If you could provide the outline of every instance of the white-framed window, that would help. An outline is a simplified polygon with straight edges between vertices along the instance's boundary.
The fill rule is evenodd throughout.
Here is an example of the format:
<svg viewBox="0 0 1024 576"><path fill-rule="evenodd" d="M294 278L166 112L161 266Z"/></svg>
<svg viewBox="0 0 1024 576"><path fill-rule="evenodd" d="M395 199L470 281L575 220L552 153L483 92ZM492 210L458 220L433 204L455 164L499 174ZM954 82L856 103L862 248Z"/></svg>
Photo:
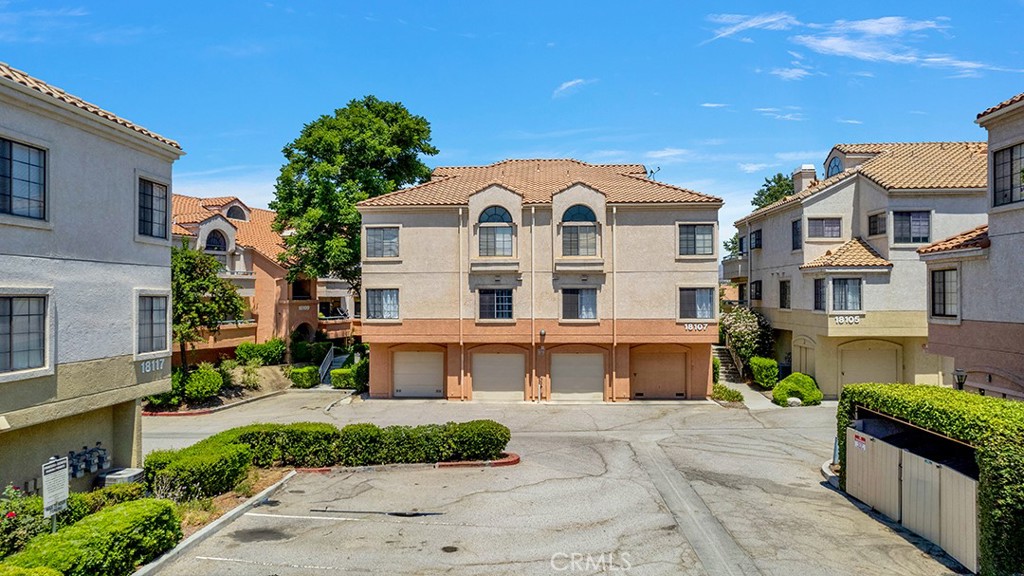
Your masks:
<svg viewBox="0 0 1024 576"><path fill-rule="evenodd" d="M993 155L993 170L994 174L993 189L993 206L1000 206L1024 201L1024 143L996 151Z"/></svg>
<svg viewBox="0 0 1024 576"><path fill-rule="evenodd" d="M954 269L947 269L943 270L933 270L930 275L931 287L931 316L945 318L956 318L959 313L959 292L958 271Z"/></svg>
<svg viewBox="0 0 1024 576"><path fill-rule="evenodd" d="M781 280L779 283L779 305L780 309L791 309L791 284L789 280Z"/></svg>
<svg viewBox="0 0 1024 576"><path fill-rule="evenodd" d="M167 340L168 314L168 297L159 295L139 295L137 322L137 352L141 354L168 351L170 346Z"/></svg>
<svg viewBox="0 0 1024 576"><path fill-rule="evenodd" d="M14 372L46 367L47 321L47 298L43 296L0 296L0 373Z"/></svg>
<svg viewBox="0 0 1024 576"><path fill-rule="evenodd" d="M366 289L366 319L399 319L399 289Z"/></svg>
<svg viewBox="0 0 1024 576"><path fill-rule="evenodd" d="M680 224L678 227L678 253L681 256L698 255L714 255L714 225L708 224Z"/></svg>
<svg viewBox="0 0 1024 576"><path fill-rule="evenodd" d="M245 212L240 206L234 205L227 210L226 217L230 219L245 221L247 220Z"/></svg>
<svg viewBox="0 0 1024 576"><path fill-rule="evenodd" d="M479 311L479 319L500 319L504 320L513 319L513 289L481 289L478 291Z"/></svg>
<svg viewBox="0 0 1024 576"><path fill-rule="evenodd" d="M479 226L478 230L479 244L478 249L480 257L509 257L513 255L513 221L510 213L504 208L500 206L490 206L482 212L478 222Z"/></svg>
<svg viewBox="0 0 1024 576"><path fill-rule="evenodd" d="M841 218L808 218L808 238L841 238Z"/></svg>
<svg viewBox="0 0 1024 576"><path fill-rule="evenodd" d="M46 219L46 151L38 148L0 137L0 214L7 214L40 220Z"/></svg>
<svg viewBox="0 0 1024 576"><path fill-rule="evenodd" d="M562 318L569 320L597 320L597 290L593 288L567 288L562 290Z"/></svg>
<svg viewBox="0 0 1024 576"><path fill-rule="evenodd" d="M138 235L163 239L167 239L168 190L166 185L140 178L139 182L138 211Z"/></svg>
<svg viewBox="0 0 1024 576"><path fill-rule="evenodd" d="M577 203L564 212L562 219L562 256L597 256L597 227L595 213L588 207Z"/></svg>
<svg viewBox="0 0 1024 576"><path fill-rule="evenodd" d="M894 243L926 243L930 241L930 213L927 211L901 211L893 213L894 228L893 235Z"/></svg>
<svg viewBox="0 0 1024 576"><path fill-rule="evenodd" d="M714 319L714 308L715 288L679 288L679 319Z"/></svg>
<svg viewBox="0 0 1024 576"><path fill-rule="evenodd" d="M832 280L833 300L833 310L840 311L858 311L862 310L861 288L862 284L861 279L857 278L837 278Z"/></svg>
<svg viewBox="0 0 1024 576"><path fill-rule="evenodd" d="M366 258L395 258L399 257L399 227L395 226L375 226L366 228Z"/></svg>
<svg viewBox="0 0 1024 576"><path fill-rule="evenodd" d="M873 214L868 216L868 232L869 236L881 235L886 233L887 229L886 225L887 223L886 213Z"/></svg>

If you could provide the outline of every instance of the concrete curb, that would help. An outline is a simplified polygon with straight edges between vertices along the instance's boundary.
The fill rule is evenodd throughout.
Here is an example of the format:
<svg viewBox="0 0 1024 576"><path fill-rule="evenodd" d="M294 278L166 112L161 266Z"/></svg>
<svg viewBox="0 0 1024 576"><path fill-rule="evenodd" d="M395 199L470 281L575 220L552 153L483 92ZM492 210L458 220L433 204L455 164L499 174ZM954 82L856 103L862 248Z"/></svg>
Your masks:
<svg viewBox="0 0 1024 576"><path fill-rule="evenodd" d="M207 539L218 531L225 525L233 521L246 512L265 501L284 485L290 479L296 475L296 471L290 471L285 477L227 513L179 543L176 547L165 553L155 560L145 565L133 573L132 576L147 576L154 573L166 564L174 560L178 556Z"/></svg>
<svg viewBox="0 0 1024 576"><path fill-rule="evenodd" d="M394 470L425 470L445 468L478 468L503 467L515 465L521 462L520 455L513 453L504 453L504 457L493 461L470 461L427 463L401 464L393 464L349 467L296 468L296 472L303 473L317 473L321 474L336 473L380 472Z"/></svg>
<svg viewBox="0 0 1024 576"><path fill-rule="evenodd" d="M832 464L832 460L826 460L821 467L821 473L823 477L828 483L830 485L837 490L839 490L839 477L831 471L830 467Z"/></svg>
<svg viewBox="0 0 1024 576"><path fill-rule="evenodd" d="M354 395L352 390L348 390L348 394L342 397L335 400L326 406L323 411L326 415L330 410L336 406L343 403L347 404L351 403ZM341 390L339 391L343 392L346 390Z"/></svg>
<svg viewBox="0 0 1024 576"><path fill-rule="evenodd" d="M232 403L207 409L173 412L142 412L142 416L170 417L203 415L218 412L260 400L283 394L290 389L283 389L271 393L246 399Z"/></svg>

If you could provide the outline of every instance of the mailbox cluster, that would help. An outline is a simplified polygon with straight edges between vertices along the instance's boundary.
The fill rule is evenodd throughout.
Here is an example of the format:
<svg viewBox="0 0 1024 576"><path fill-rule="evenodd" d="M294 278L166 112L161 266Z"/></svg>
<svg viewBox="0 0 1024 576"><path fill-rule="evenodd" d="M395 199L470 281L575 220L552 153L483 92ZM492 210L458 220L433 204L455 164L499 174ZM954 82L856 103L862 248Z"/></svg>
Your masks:
<svg viewBox="0 0 1024 576"><path fill-rule="evenodd" d="M69 471L70 478L81 478L87 473L94 473L100 470L106 470L110 468L112 464L111 458L107 449L103 448L101 442L97 442L95 447L91 448L83 446L81 451L77 452L72 451L68 451Z"/></svg>

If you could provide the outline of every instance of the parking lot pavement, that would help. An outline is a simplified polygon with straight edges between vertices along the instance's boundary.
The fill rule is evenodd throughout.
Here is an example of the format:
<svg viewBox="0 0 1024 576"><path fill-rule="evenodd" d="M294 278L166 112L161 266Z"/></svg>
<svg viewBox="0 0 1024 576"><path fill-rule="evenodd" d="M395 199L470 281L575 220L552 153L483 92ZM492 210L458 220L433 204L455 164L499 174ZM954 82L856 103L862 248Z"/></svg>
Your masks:
<svg viewBox="0 0 1024 576"><path fill-rule="evenodd" d="M492 418L508 424L514 433L509 449L522 455L522 464L506 468L460 469L402 469L297 476L265 506L254 509L159 572L168 576L211 574L264 576L310 574L589 574L607 572L632 574L815 575L886 574L919 576L953 574L956 564L923 541L863 511L841 494L823 486L817 468L831 454L834 431L834 406L752 413L705 403L604 405L454 404L424 401L373 401L339 406L329 413L334 422L372 421L382 425ZM412 517L389 515L385 512L431 513Z"/></svg>

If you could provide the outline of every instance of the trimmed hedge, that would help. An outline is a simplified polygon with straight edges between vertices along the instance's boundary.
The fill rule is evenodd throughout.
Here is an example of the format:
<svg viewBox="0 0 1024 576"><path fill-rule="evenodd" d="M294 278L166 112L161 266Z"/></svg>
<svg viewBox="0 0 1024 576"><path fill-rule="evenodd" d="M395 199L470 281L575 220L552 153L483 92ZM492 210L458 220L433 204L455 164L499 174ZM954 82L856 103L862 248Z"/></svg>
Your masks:
<svg viewBox="0 0 1024 576"><path fill-rule="evenodd" d="M239 345L235 350L235 358L244 364L253 359L257 359L261 364L265 366L281 364L284 359L286 348L284 341L279 338L273 338L261 344L246 342Z"/></svg>
<svg viewBox="0 0 1024 576"><path fill-rule="evenodd" d="M292 382L294 387L305 389L311 388L320 384L319 372L319 368L313 365L309 366L293 368L290 373L289 377Z"/></svg>
<svg viewBox="0 0 1024 576"><path fill-rule="evenodd" d="M0 565L0 576L64 576L59 572L49 567L25 568L1 564Z"/></svg>
<svg viewBox="0 0 1024 576"><path fill-rule="evenodd" d="M768 389L773 389L778 381L779 370L777 361L773 359L755 356L749 359L748 365L757 384Z"/></svg>
<svg viewBox="0 0 1024 576"><path fill-rule="evenodd" d="M25 568L48 567L58 571L65 576L122 576L132 573L138 565L144 564L175 546L182 538L180 520L172 503L166 500L144 499L124 503L105 509L53 534L46 534L32 540L23 551L8 558L4 563Z"/></svg>
<svg viewBox="0 0 1024 576"><path fill-rule="evenodd" d="M724 384L718 383L714 383L713 388L712 399L725 402L735 402L742 403L744 399L742 393L729 387Z"/></svg>
<svg viewBox="0 0 1024 576"><path fill-rule="evenodd" d="M330 378L332 387L338 389L357 389L354 377L354 371L350 368L339 368L330 371Z"/></svg>
<svg viewBox="0 0 1024 576"><path fill-rule="evenodd" d="M787 402L789 398L794 397L800 399L803 405L819 405L823 398L823 394L818 388L813 378L807 375L795 371L776 385L773 391L773 401L780 406L788 406Z"/></svg>
<svg viewBox="0 0 1024 576"><path fill-rule="evenodd" d="M720 379L720 361L718 357L712 357L712 369L713 384L717 384Z"/></svg>
<svg viewBox="0 0 1024 576"><path fill-rule="evenodd" d="M370 370L370 361L369 356L364 355L358 363L354 366L353 371L354 379L358 389L365 390L369 390Z"/></svg>
<svg viewBox="0 0 1024 576"><path fill-rule="evenodd" d="M201 363L196 370L190 374L185 385L185 399L190 402L200 402L208 399L217 396L223 386L223 380L220 372L208 363Z"/></svg>
<svg viewBox="0 0 1024 576"><path fill-rule="evenodd" d="M837 412L837 427L841 465L840 484L845 489L846 482L846 430L854 415L854 407L859 405L974 446L979 470L978 496L979 574L990 576L1007 576L1020 574L1024 563L1024 477L1024 403L983 396L936 386L905 384L869 384L847 385L842 391Z"/></svg>

